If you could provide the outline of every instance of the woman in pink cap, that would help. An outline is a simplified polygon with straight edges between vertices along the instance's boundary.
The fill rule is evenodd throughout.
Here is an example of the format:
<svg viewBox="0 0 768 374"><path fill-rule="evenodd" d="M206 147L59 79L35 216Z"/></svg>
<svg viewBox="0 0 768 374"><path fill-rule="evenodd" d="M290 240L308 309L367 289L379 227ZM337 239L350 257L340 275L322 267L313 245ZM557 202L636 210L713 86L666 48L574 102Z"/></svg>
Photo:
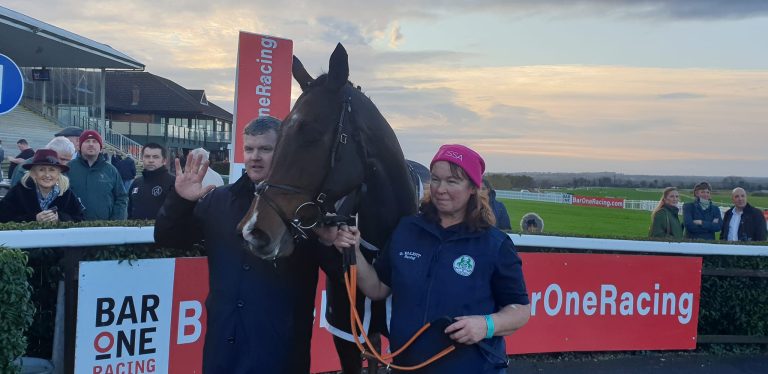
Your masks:
<svg viewBox="0 0 768 374"><path fill-rule="evenodd" d="M464 145L443 145L431 161L430 194L421 205L419 214L402 219L392 236L388 247L371 266L359 252L359 232L356 228L340 231L334 244L339 248L355 247L358 267L358 285L368 297L375 300L392 296L390 335L391 351L397 350L427 322L446 321L440 331L424 334L394 360L396 364L408 366L423 362L452 343L459 348L417 372L422 373L504 373L507 362L503 337L522 327L530 318L530 307L522 271L522 264L509 237L494 226L494 218L486 196L479 193L485 165L481 156Z"/></svg>
<svg viewBox="0 0 768 374"><path fill-rule="evenodd" d="M0 222L26 222L33 221L42 222L79 221L83 220L83 213L82 206L75 195L69 188L69 179L63 174L69 170L68 166L61 163L56 151L49 149L40 149L35 152L31 162L21 166L28 171L0 202Z"/></svg>

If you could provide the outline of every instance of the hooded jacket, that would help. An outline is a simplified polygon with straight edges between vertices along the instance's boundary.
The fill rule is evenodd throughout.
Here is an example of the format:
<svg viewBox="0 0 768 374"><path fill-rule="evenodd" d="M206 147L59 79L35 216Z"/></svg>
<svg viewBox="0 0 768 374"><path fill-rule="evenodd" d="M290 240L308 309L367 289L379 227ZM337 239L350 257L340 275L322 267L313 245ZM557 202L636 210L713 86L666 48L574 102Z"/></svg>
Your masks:
<svg viewBox="0 0 768 374"><path fill-rule="evenodd" d="M68 174L72 191L79 197L85 209L85 220L125 220L127 216L128 197L121 178L117 170L100 156L91 167L85 158L79 157L69 163L70 170Z"/></svg>
<svg viewBox="0 0 768 374"><path fill-rule="evenodd" d="M202 241L207 252L209 272L209 294L206 301L207 325L203 355L203 372L235 374L264 373L309 373L310 343L314 313L314 303L320 257L327 254L332 258L340 257L334 248L317 245L316 241L300 243L290 256L271 261L262 260L249 252L241 235L236 228L240 220L248 213L256 188L245 173L236 183L216 188L197 202L187 201L171 189L155 221L155 242L160 245L183 248Z"/></svg>
<svg viewBox="0 0 768 374"><path fill-rule="evenodd" d="M174 185L175 177L169 174L167 167L164 166L152 171L145 169L142 171L142 175L134 180L129 188L128 219L155 219L159 210L163 204L170 189Z"/></svg>
<svg viewBox="0 0 768 374"><path fill-rule="evenodd" d="M403 218L395 230L387 249L374 265L380 280L391 288L392 306L389 336L393 351L400 347L427 322L461 316L491 314L510 304L528 305L529 301L522 272L522 263L510 238L495 227L471 232L464 223L445 228L428 221L422 215ZM461 346L455 351L424 368L418 373L494 373L505 372L506 356L503 336L483 341L488 349L483 349L479 345ZM446 347L451 341L441 332L447 325L418 339L395 360L399 365L410 365L420 363Z"/></svg>
<svg viewBox="0 0 768 374"><path fill-rule="evenodd" d="M32 178L28 178L25 185L20 183L11 188L4 198L0 202L0 222L31 222L36 221L36 215L42 211L39 204L36 191L36 184ZM54 199L50 207L56 206L60 222L71 221L79 222L84 219L82 208L77 198L70 188L62 194Z"/></svg>

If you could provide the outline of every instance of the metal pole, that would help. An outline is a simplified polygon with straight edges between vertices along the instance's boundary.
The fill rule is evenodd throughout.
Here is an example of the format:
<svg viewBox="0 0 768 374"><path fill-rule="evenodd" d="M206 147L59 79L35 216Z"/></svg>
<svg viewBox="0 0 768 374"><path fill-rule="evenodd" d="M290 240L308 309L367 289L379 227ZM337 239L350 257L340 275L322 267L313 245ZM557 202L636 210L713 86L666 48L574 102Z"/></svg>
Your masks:
<svg viewBox="0 0 768 374"><path fill-rule="evenodd" d="M106 73L106 69L101 67L100 93L100 123L105 124L105 93Z"/></svg>

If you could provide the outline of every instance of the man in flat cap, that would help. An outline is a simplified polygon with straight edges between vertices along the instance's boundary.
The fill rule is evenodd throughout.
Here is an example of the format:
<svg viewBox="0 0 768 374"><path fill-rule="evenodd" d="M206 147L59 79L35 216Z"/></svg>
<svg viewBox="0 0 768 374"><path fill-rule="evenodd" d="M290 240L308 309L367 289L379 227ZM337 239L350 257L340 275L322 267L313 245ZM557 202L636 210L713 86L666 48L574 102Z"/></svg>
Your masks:
<svg viewBox="0 0 768 374"><path fill-rule="evenodd" d="M54 135L57 137L60 136L64 136L73 143L75 149L79 151L79 138L83 131L84 130L78 127L71 126L63 129ZM75 159L80 152L76 152L73 156Z"/></svg>

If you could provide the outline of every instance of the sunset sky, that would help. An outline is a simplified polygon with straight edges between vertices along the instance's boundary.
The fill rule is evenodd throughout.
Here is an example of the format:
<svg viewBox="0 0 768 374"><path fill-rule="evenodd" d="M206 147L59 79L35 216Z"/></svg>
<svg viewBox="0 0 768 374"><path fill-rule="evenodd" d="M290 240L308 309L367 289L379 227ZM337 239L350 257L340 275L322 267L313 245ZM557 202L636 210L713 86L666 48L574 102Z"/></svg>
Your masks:
<svg viewBox="0 0 768 374"><path fill-rule="evenodd" d="M582 0L378 1L235 1L55 0L51 1L1 0L0 5L113 47L145 64L147 71L175 81L191 89L205 89L209 100L231 111L233 103L238 30L262 33L294 40L294 52L315 76L327 70L327 60L336 43L341 41L350 53L350 80L363 87L395 129L407 157L426 164L440 144L456 142L476 148L486 159L489 172L564 172L609 171L636 174L652 174L768 176L768 1L688 0L653 1Z"/></svg>

